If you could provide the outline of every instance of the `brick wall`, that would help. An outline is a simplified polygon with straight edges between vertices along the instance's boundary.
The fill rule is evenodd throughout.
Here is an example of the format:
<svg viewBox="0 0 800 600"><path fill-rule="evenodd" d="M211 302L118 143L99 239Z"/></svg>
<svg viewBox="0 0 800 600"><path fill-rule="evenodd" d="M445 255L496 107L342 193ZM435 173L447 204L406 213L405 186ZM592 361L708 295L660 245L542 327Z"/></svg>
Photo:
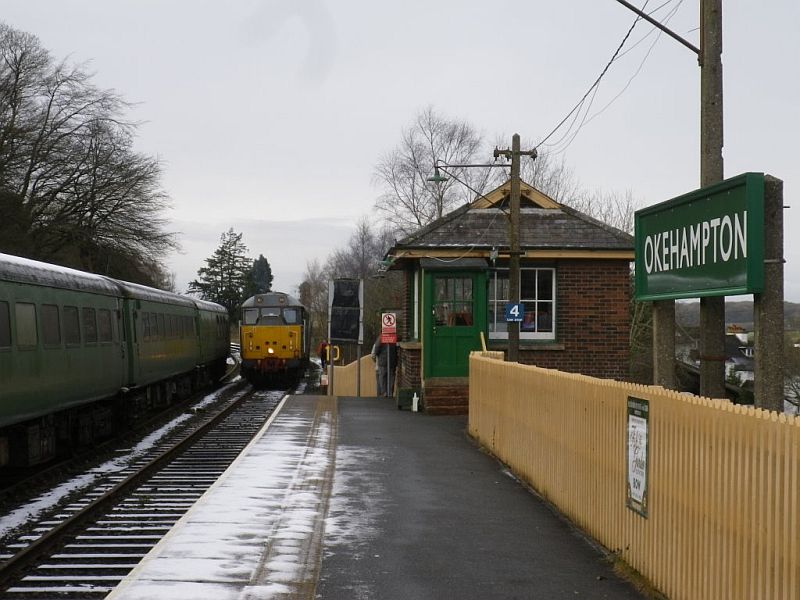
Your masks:
<svg viewBox="0 0 800 600"><path fill-rule="evenodd" d="M629 368L629 342L631 281L629 263L625 261L576 260L572 261L560 261L557 266L557 344L563 345L563 349L534 349L530 346L520 345L520 362L598 377L624 380L628 378Z"/></svg>
<svg viewBox="0 0 800 600"><path fill-rule="evenodd" d="M399 388L415 388L419 389L421 386L421 346L417 343L401 343L399 344L397 384Z"/></svg>

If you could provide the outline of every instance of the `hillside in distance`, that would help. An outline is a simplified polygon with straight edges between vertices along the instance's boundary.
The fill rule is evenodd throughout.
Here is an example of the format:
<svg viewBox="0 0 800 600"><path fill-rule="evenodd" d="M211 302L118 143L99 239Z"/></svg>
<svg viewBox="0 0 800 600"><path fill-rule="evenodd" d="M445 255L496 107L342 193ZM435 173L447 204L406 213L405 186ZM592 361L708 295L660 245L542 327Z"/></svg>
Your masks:
<svg viewBox="0 0 800 600"><path fill-rule="evenodd" d="M742 326L749 330L753 328L753 301L726 301L725 320L727 325L736 324ZM700 322L700 301L678 301L675 306L676 312L676 320L682 327L698 327ZM800 303L786 301L784 305L785 328L789 330L800 329Z"/></svg>

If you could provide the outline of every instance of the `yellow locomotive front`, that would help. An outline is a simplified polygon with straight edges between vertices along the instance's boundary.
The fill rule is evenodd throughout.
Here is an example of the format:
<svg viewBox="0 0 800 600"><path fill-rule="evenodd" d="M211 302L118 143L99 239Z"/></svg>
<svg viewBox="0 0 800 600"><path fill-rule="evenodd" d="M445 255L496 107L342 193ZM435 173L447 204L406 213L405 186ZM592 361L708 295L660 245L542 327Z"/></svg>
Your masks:
<svg viewBox="0 0 800 600"><path fill-rule="evenodd" d="M242 366L242 375L255 386L290 383L298 381L307 365L309 353L309 341L307 327L307 313L305 307L293 297L278 291L253 296L243 303L240 335Z"/></svg>

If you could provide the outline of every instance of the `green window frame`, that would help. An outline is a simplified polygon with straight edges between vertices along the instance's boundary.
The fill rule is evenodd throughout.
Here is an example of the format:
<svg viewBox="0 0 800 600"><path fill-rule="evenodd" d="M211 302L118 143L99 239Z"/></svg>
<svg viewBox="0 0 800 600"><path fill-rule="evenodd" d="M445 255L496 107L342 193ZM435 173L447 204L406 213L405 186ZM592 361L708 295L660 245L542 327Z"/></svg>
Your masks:
<svg viewBox="0 0 800 600"><path fill-rule="evenodd" d="M90 307L82 307L82 319L84 334L84 340L85 344L96 344L98 340L98 335L96 313L95 309Z"/></svg>
<svg viewBox="0 0 800 600"><path fill-rule="evenodd" d="M64 341L66 346L79 346L81 343L80 324L80 320L78 308L75 306L63 306Z"/></svg>
<svg viewBox="0 0 800 600"><path fill-rule="evenodd" d="M59 309L58 306L50 304L41 304L41 321L42 339L44 347L56 347L61 345L61 333Z"/></svg>
<svg viewBox="0 0 800 600"><path fill-rule="evenodd" d="M98 338L100 343L109 343L113 342L113 327L111 313L109 309L99 309L97 313L98 321Z"/></svg>
<svg viewBox="0 0 800 600"><path fill-rule="evenodd" d="M0 348L5 349L12 347L10 314L8 301L0 301Z"/></svg>
<svg viewBox="0 0 800 600"><path fill-rule="evenodd" d="M17 347L21 349L28 349L35 348L38 344L38 334L36 320L36 306L32 303L19 302L15 304L16 336Z"/></svg>

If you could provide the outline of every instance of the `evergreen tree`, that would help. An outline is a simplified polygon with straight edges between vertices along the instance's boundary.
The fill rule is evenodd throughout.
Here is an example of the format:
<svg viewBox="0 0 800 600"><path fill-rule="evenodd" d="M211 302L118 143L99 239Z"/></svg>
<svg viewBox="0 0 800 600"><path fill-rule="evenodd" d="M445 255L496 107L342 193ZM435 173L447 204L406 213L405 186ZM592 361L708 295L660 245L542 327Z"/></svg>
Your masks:
<svg viewBox="0 0 800 600"><path fill-rule="evenodd" d="M237 233L231 228L220 236L220 244L212 256L206 259L206 266L198 270L198 279L189 283L189 293L199 293L202 299L218 303L227 308L230 316L234 319L237 308L245 298L245 294L252 262L246 255L248 249L242 242L242 233Z"/></svg>
<svg viewBox="0 0 800 600"><path fill-rule="evenodd" d="M258 259L254 260L252 267L248 273L248 278L247 285L244 297L248 298L254 295L266 293L272 290L272 286L273 276L270 264L263 254L260 254Z"/></svg>

